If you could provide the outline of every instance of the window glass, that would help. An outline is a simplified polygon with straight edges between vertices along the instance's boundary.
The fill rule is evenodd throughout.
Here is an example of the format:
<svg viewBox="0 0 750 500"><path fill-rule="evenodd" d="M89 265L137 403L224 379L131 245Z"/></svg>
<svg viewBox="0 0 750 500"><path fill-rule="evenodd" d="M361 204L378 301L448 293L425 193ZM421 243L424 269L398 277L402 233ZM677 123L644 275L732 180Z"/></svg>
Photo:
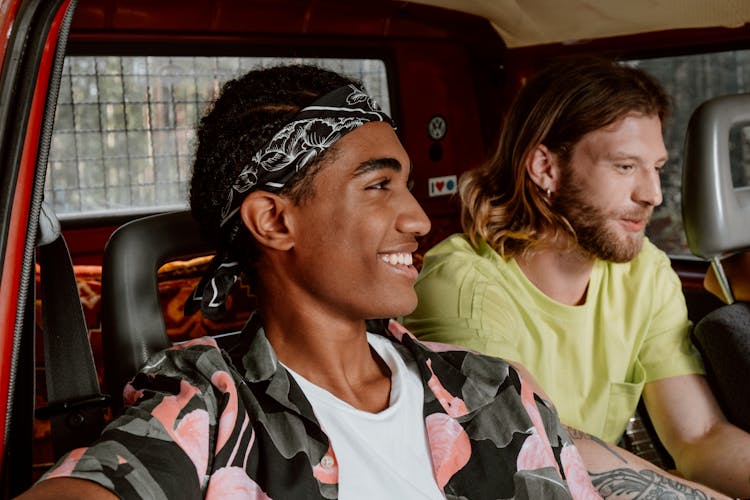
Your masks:
<svg viewBox="0 0 750 500"><path fill-rule="evenodd" d="M671 115L665 126L665 141L669 154L669 160L662 173L663 204L656 209L652 221L647 230L648 238L670 255L691 255L683 229L681 211L681 185L684 139L689 119L695 109L706 100L719 96L750 92L750 50L741 50L627 61L632 65L643 69L659 79L672 98L673 107ZM747 186L750 172L750 130L739 127L731 136L733 165L732 169L735 187Z"/></svg>
<svg viewBox="0 0 750 500"><path fill-rule="evenodd" d="M746 122L742 122L731 127L729 134L729 149L732 184L735 189L744 188L750 188L750 123Z"/></svg>
<svg viewBox="0 0 750 500"><path fill-rule="evenodd" d="M386 111L390 112L386 70L383 60L341 59L298 59L234 57L68 56L65 61L56 114L45 187L45 199L60 216L107 214L187 206L187 187L194 150L195 128L207 105L216 99L222 83L252 69L286 63L308 63L331 69L362 81L369 92Z"/></svg>

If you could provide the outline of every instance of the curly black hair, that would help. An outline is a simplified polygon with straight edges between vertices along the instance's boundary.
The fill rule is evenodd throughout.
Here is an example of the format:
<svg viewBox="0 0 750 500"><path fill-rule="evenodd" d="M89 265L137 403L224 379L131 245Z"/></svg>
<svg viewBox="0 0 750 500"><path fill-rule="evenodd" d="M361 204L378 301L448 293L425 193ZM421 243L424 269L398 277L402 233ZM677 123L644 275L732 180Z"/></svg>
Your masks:
<svg viewBox="0 0 750 500"><path fill-rule="evenodd" d="M239 220L224 228L220 227L221 213L232 184L244 166L249 163L251 157L303 108L322 96L340 87L352 84L362 89L361 83L333 72L309 65L290 65L254 70L224 85L218 98L201 120L197 133L197 147L190 188L190 206L204 238L215 246L218 251L227 253L244 265L246 274L251 270L251 261L255 251L254 239ZM293 177L281 193L289 196L297 203L311 194L312 179L325 155L321 155L316 162Z"/></svg>

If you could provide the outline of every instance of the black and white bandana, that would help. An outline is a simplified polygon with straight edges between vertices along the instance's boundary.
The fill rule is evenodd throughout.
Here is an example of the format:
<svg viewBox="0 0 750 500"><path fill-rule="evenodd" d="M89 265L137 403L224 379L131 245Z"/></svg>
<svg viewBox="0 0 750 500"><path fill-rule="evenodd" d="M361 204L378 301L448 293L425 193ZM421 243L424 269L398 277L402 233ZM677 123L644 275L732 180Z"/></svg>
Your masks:
<svg viewBox="0 0 750 500"><path fill-rule="evenodd" d="M277 132L269 142L253 156L251 162L243 168L233 185L222 213L222 228L236 215L243 200L251 191L260 190L274 192L280 191L294 174L309 165L315 158L348 133L368 122L383 121L392 124L391 119L382 111L372 98L353 85L348 85L328 93L298 113L294 119Z"/></svg>
<svg viewBox="0 0 750 500"><path fill-rule="evenodd" d="M353 85L347 85L328 93L300 111L290 122L285 125L258 151L241 171L228 194L222 213L221 227L226 229L234 225L241 205L246 196L256 190L275 192L281 191L294 174L312 164L317 157L348 133L369 122L386 122L393 126L393 122L371 97ZM225 302L240 273L240 264L224 254L217 254L203 278L185 305L185 314L189 315L200 309L206 318L219 319L225 314Z"/></svg>

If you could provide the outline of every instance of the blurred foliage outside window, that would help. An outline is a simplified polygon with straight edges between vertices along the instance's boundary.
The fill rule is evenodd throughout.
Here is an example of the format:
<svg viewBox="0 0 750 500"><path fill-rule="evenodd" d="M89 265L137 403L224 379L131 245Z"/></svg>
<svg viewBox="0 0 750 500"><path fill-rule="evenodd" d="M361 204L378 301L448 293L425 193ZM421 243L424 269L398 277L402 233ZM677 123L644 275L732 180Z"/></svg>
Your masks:
<svg viewBox="0 0 750 500"><path fill-rule="evenodd" d="M386 70L383 60L233 57L69 56L65 61L56 113L45 187L45 199L59 215L92 217L98 214L155 210L187 206L187 192L194 152L195 129L207 106L217 98L223 83L252 69L290 63L308 63L331 69L362 81L370 93L386 111L390 111Z"/></svg>
<svg viewBox="0 0 750 500"><path fill-rule="evenodd" d="M656 210L647 231L648 238L671 256L692 256L687 244L682 222L681 203L681 185L685 135L690 117L695 109L705 101L718 96L750 92L750 50L720 52L627 61L627 63L645 70L657 78L664 86L672 98L672 112L665 125L664 139L670 157L661 175L664 202ZM732 160L732 172L735 188L750 186L750 127L742 127L731 133L729 147Z"/></svg>

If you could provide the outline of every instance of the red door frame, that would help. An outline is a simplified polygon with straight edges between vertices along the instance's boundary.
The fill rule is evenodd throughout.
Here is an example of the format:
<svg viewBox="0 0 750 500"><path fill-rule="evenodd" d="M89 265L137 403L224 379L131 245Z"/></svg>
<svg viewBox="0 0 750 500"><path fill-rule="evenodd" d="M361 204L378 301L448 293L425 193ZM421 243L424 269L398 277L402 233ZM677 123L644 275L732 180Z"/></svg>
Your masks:
<svg viewBox="0 0 750 500"><path fill-rule="evenodd" d="M4 452L0 457L0 470L4 469L3 460L7 457L6 442L9 429L11 382L13 378L13 356L15 335L24 312L18 310L19 289L21 284L22 266L29 223L29 212L35 177L42 123L46 107L51 71L63 20L72 0L63 0L47 33L41 57L38 64L32 102L26 119L22 155L18 165L6 165L5 168L17 168L17 174L8 226L6 247L0 250L3 254L0 282L0 332L0 401L6 402L6 410L0 413L0 441ZM0 23L7 35L0 42L0 61L7 62L9 43L14 28L23 0L11 0ZM24 123L16 123L15 127L23 127ZM19 81L22 75L15 75ZM31 25L26 28L31 32Z"/></svg>

